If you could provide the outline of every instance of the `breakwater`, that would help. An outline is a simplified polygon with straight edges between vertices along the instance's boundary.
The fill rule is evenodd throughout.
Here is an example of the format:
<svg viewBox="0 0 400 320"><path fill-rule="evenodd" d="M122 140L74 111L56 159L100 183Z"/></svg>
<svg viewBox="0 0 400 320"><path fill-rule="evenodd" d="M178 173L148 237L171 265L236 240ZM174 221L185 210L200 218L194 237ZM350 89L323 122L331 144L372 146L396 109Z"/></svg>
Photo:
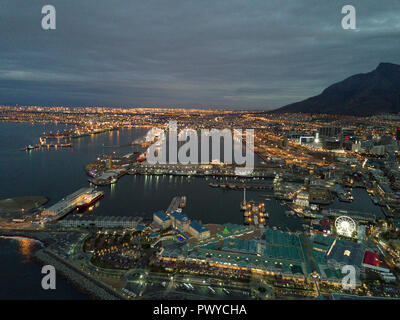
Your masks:
<svg viewBox="0 0 400 320"><path fill-rule="evenodd" d="M34 257L43 263L53 265L55 269L83 291L87 293L91 296L97 299L106 300L124 300L127 298L121 294L117 292L112 288L106 284L85 273L73 264L47 249L42 249L35 252Z"/></svg>

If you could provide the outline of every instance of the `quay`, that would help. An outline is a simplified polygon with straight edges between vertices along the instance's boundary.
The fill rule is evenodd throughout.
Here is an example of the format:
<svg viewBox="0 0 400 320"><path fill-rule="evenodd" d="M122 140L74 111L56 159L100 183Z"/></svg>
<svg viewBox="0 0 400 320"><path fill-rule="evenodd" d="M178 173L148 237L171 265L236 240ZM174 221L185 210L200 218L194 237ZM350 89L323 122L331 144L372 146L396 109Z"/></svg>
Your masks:
<svg viewBox="0 0 400 320"><path fill-rule="evenodd" d="M119 178L128 173L127 169L123 168L120 168L116 169L110 169L103 172L98 173L93 177L88 179L89 182L95 185L100 186L110 185L111 184L116 183Z"/></svg>
<svg viewBox="0 0 400 320"><path fill-rule="evenodd" d="M224 183L209 183L210 187L227 189L234 190L245 190L243 189L250 190L252 189L257 190L261 190L265 189L269 190L273 190L273 186L272 183L243 183L231 182L228 182Z"/></svg>
<svg viewBox="0 0 400 320"><path fill-rule="evenodd" d="M52 220L57 220L62 218L75 209L80 202L84 201L87 196L96 189L90 188L80 188L80 189L69 195L50 207L46 209L42 212L42 216L47 217L51 217Z"/></svg>
<svg viewBox="0 0 400 320"><path fill-rule="evenodd" d="M131 168L136 174L149 175L161 175L184 176L195 176L202 177L211 176L254 178L274 178L279 170L283 171L283 169L259 167L255 167L251 173L246 173L240 174L235 170L241 167L227 166L221 168L220 166L212 165L190 164L192 165L170 164L155 164L153 165L146 162L142 162L140 163L131 164Z"/></svg>

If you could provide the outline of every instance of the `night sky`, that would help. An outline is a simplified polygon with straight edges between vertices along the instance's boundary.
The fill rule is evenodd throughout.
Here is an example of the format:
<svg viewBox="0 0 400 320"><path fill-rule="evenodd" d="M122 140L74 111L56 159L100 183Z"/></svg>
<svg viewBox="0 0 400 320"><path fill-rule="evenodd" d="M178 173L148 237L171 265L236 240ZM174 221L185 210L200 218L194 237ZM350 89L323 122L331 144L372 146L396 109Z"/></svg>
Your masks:
<svg viewBox="0 0 400 320"><path fill-rule="evenodd" d="M327 86L354 74L372 71L381 62L400 63L400 0L354 0L350 1L332 0L140 0L45 0L0 0L0 104L84 106L100 105L107 106L139 106L273 109L318 94ZM56 9L56 30L44 31L41 27L42 5L53 4ZM355 6L357 13L357 30L342 30L342 7L348 4Z"/></svg>

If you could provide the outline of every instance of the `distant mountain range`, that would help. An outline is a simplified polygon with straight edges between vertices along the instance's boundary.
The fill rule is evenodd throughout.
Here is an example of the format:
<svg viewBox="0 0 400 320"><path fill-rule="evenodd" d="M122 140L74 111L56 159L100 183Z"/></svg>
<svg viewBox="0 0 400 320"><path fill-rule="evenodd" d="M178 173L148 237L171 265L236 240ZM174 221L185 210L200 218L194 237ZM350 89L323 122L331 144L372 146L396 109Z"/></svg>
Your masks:
<svg viewBox="0 0 400 320"><path fill-rule="evenodd" d="M321 94L296 103L290 104L275 110L272 112L279 113L319 113L364 116L368 116L383 113L396 113L400 112L400 65L389 63L380 63L376 69L368 73L358 74L352 76L340 82L334 84L325 89Z"/></svg>

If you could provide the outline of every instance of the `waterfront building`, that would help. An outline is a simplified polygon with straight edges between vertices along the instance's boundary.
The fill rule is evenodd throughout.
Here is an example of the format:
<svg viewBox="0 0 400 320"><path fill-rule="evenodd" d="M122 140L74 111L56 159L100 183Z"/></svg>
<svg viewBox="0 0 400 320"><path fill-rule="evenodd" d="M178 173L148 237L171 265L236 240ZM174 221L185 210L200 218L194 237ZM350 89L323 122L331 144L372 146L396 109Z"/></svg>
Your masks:
<svg viewBox="0 0 400 320"><path fill-rule="evenodd" d="M383 182L378 182L377 185L377 190L379 195L384 198L388 200L396 200L397 198L394 193L393 191L387 183Z"/></svg>
<svg viewBox="0 0 400 320"><path fill-rule="evenodd" d="M138 217L110 216L83 216L81 217L73 217L64 219L59 221L58 224L63 227L68 228L134 228L139 225L143 218Z"/></svg>
<svg viewBox="0 0 400 320"><path fill-rule="evenodd" d="M309 193L305 191L300 191L302 192L299 192L294 200L294 204L301 207L308 207L309 205Z"/></svg>
<svg viewBox="0 0 400 320"><path fill-rule="evenodd" d="M189 231L189 227L190 221L188 217L184 214L178 212L174 212L170 214L172 226L179 231L183 233L184 233Z"/></svg>
<svg viewBox="0 0 400 320"><path fill-rule="evenodd" d="M202 240L206 239L210 237L210 230L199 223L195 221L192 221L189 225L189 233L193 235L196 239Z"/></svg>
<svg viewBox="0 0 400 320"><path fill-rule="evenodd" d="M332 199L331 193L330 193L329 189L324 186L315 185L311 185L309 188L309 201L310 203L319 204L327 204L331 203Z"/></svg>
<svg viewBox="0 0 400 320"><path fill-rule="evenodd" d="M60 218L64 216L71 211L75 209L78 204L79 203L84 200L86 195L90 194L95 189L89 188L80 188L80 189L69 195L64 198L55 204L44 210L41 215L45 217L48 216L56 218Z"/></svg>
<svg viewBox="0 0 400 320"><path fill-rule="evenodd" d="M153 213L153 222L154 222L160 226L161 226L161 229L166 229L171 226L172 222L171 218L163 211L160 211Z"/></svg>
<svg viewBox="0 0 400 320"><path fill-rule="evenodd" d="M184 261L201 265L208 265L211 267L220 269L227 272L238 271L248 272L263 275L276 276L282 276L283 279L292 280L305 281L308 270L307 263L304 259L305 253L301 245L299 235L278 230L266 229L265 239L261 241L251 240L232 238L232 232L225 227L221 234L228 236L224 239L222 245L218 242L211 242L198 246L181 250L174 248L165 248L158 256L159 261L167 261L171 262ZM244 230L241 225L233 232L241 234ZM233 225L229 225L232 231L235 229Z"/></svg>

